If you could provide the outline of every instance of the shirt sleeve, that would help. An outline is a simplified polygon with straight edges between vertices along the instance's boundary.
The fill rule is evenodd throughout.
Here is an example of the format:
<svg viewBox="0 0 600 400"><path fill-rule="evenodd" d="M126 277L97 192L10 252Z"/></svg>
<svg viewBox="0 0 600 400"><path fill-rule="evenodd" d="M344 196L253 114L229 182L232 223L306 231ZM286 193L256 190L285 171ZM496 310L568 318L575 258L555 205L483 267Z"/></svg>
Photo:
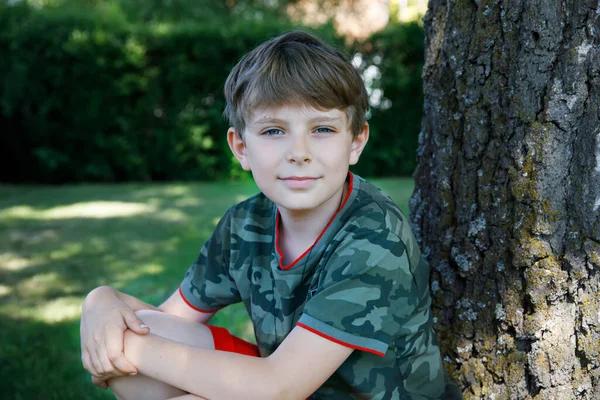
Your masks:
<svg viewBox="0 0 600 400"><path fill-rule="evenodd" d="M352 233L340 243L324 268L316 291L307 301L303 314L299 320L298 325L328 339L352 348L384 356L394 336L416 330L413 319L423 307L419 305L424 296L420 291L411 268L406 246L398 236L389 230L369 230L363 229Z"/></svg>
<svg viewBox="0 0 600 400"><path fill-rule="evenodd" d="M205 312L214 312L228 305L241 301L235 282L229 272L229 257L231 245L231 214L229 210L217 225L213 233L203 246L196 260L187 271L179 289L184 301L195 310Z"/></svg>

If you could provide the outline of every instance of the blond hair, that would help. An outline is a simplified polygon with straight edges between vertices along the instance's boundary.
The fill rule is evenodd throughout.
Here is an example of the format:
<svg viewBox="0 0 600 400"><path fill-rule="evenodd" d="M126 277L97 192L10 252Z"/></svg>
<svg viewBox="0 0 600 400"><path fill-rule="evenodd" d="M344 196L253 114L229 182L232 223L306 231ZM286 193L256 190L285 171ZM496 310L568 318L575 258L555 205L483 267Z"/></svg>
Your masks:
<svg viewBox="0 0 600 400"><path fill-rule="evenodd" d="M247 119L251 117L252 111L258 108L294 104L311 106L318 109L338 109L346 112L351 130L355 137L361 132L365 122L368 106L367 93L362 78L344 54L330 47L314 35L301 31L296 31L283 34L263 43L247 54L236 64L227 78L224 90L226 101L224 115L241 136L244 131Z"/></svg>

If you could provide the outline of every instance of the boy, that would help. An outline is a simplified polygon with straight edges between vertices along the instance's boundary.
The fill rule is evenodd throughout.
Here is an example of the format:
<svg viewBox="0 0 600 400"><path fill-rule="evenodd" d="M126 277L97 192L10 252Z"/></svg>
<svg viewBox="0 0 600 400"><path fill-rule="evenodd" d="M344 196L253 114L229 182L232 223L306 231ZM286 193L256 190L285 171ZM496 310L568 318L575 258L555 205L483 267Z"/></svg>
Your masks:
<svg viewBox="0 0 600 400"><path fill-rule="evenodd" d="M83 364L99 387L110 386L118 399L325 399L423 399L460 398L460 392L447 379L431 324L427 265L419 252L408 223L395 204L375 187L347 170L357 162L370 134L365 115L368 106L366 90L360 76L345 57L308 33L292 32L267 41L245 56L233 69L225 84L226 114L232 126L227 133L228 144L243 168L251 172L261 193L228 209L176 292L157 309L107 286L93 290L84 301L81 327ZM243 300L254 325L257 347L231 335L224 329L205 325L212 315L221 308Z"/></svg>

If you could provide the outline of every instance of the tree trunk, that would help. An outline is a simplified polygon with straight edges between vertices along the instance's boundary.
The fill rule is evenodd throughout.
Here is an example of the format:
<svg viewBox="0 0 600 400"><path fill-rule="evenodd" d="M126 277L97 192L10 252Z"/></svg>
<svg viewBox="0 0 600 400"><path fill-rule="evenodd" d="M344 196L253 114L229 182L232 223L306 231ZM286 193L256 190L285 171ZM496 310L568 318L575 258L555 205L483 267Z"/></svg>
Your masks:
<svg viewBox="0 0 600 400"><path fill-rule="evenodd" d="M426 59L423 73L425 101L415 191L411 200L412 221L422 249L430 263L435 323L449 371L462 388L466 399L600 399L600 2L596 0L430 0L429 11L425 17Z"/></svg>

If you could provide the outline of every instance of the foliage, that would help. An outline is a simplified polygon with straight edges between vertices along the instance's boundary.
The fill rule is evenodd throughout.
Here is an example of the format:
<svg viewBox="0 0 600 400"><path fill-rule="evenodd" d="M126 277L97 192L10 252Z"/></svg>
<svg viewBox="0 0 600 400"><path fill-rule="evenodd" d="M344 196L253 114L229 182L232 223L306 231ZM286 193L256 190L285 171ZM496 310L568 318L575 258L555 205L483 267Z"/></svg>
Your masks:
<svg viewBox="0 0 600 400"><path fill-rule="evenodd" d="M80 7L64 5L34 9L24 3L11 6L0 2L0 113L4 134L0 137L1 181L58 183L89 181L209 180L245 176L233 160L225 142L226 124L221 116L224 104L222 86L231 68L243 54L267 38L297 27L286 19L266 11L239 15L240 6L229 8L221 2L201 13L200 8L190 8L204 18L182 20L181 14L191 6L184 0L170 2L182 8L172 7L164 22L141 5L137 14L119 2L89 2L94 6ZM422 61L422 32L417 26L395 25L355 48L365 55L363 68L376 63L382 76L371 83L382 91L393 107L373 106L371 121L372 136L365 158L356 169L358 173L371 176L410 174L413 168L421 105L420 72ZM330 43L343 47L343 38L336 37L330 24L316 32Z"/></svg>
<svg viewBox="0 0 600 400"><path fill-rule="evenodd" d="M376 74L371 83L367 78L367 83L371 94L370 139L368 146L355 170L365 176L406 176L412 174L416 164L416 152L422 112L423 100L421 73L423 66L423 29L416 23L407 24L391 24L383 31L375 34L366 42L359 45L356 50L363 56L359 68L364 72L370 68Z"/></svg>

